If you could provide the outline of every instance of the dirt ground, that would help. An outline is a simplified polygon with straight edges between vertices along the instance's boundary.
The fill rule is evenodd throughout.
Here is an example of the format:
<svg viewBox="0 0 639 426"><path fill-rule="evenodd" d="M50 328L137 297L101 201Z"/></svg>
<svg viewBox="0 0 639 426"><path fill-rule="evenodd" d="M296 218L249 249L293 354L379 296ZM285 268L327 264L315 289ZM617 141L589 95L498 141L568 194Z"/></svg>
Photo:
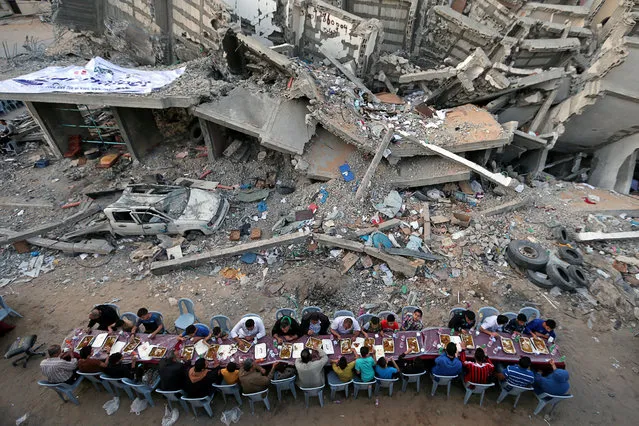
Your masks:
<svg viewBox="0 0 639 426"><path fill-rule="evenodd" d="M54 39L53 26L49 23L41 22L38 16L28 17L19 17L15 17L7 18L0 21L0 42L6 42L9 50L9 57L12 57L14 53L21 54L28 52L23 45L25 41L25 36L33 37L37 41L39 46L43 49L53 43ZM0 58L6 58L5 50L0 50Z"/></svg>

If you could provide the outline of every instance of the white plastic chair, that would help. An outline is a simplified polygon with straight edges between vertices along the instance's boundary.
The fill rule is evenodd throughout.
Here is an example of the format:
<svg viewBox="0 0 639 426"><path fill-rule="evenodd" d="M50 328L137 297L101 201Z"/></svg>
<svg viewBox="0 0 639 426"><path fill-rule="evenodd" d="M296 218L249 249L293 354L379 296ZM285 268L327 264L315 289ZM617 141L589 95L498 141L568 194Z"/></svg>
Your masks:
<svg viewBox="0 0 639 426"><path fill-rule="evenodd" d="M270 411L270 403L268 399L268 388L266 390L254 393L247 394L243 393L241 394L248 398L250 407L251 408L251 412L254 416L254 406L255 402L263 402L267 410Z"/></svg>
<svg viewBox="0 0 639 426"><path fill-rule="evenodd" d="M282 397L281 396L282 391L290 390L293 395L294 399L297 399L295 384L296 375L289 378L276 380L271 380L271 382L276 388L278 401L281 401Z"/></svg>
<svg viewBox="0 0 639 426"><path fill-rule="evenodd" d="M80 405L78 399L73 395L73 391L77 388L84 378L85 377L81 376L72 384L60 383L57 384L51 383L45 380L38 381L39 385L53 389L57 393L60 398L65 403L69 401L76 405Z"/></svg>
<svg viewBox="0 0 639 426"><path fill-rule="evenodd" d="M376 380L365 382L359 381L358 379L354 379L353 382L353 398L356 399L360 390L365 389L368 391L368 395L369 399L373 397L372 396L373 386L377 384Z"/></svg>
<svg viewBox="0 0 639 426"><path fill-rule="evenodd" d="M431 396L434 396L439 385L445 386L447 386L447 399L449 398L452 381L459 376L442 376L431 373L431 377L433 381L433 384L431 392Z"/></svg>
<svg viewBox="0 0 639 426"><path fill-rule="evenodd" d="M221 392L225 405L227 401L226 395L233 395L237 402L241 407L242 401L240 394L240 387L238 383L231 385L226 384L222 385L213 384L213 387Z"/></svg>
<svg viewBox="0 0 639 426"><path fill-rule="evenodd" d="M86 373L78 371L77 372L78 375L83 377L89 381L91 382L95 389L99 392L101 392L101 388L103 388L108 392L109 390L105 385L100 379L100 375L103 374L99 372L93 373Z"/></svg>
<svg viewBox="0 0 639 426"><path fill-rule="evenodd" d="M193 301L187 298L182 298L178 300L178 306L180 314L178 318L175 320L174 325L175 329L185 330L188 326L193 324L199 320L196 315L194 309L194 305Z"/></svg>
<svg viewBox="0 0 639 426"><path fill-rule="evenodd" d="M170 409L173 410L172 402L179 402L186 414L188 412L188 408L184 400L180 397L184 395L184 391L180 390L172 391L166 391L159 389L155 389L155 393L156 392L162 395L167 399L168 403Z"/></svg>
<svg viewBox="0 0 639 426"><path fill-rule="evenodd" d="M515 400L513 408L516 408L518 402L521 396L521 394L527 391L533 391L532 387L527 388L509 384L502 382L500 386L502 390L496 402L499 403L501 402L509 395L515 396ZM509 390L507 390L506 387L512 388Z"/></svg>
<svg viewBox="0 0 639 426"><path fill-rule="evenodd" d="M425 375L427 371L423 371L425 372L415 374L411 374L401 373L402 377L402 392L406 392L408 384L411 383L416 383L416 389L419 394L421 382L421 377Z"/></svg>
<svg viewBox="0 0 639 426"><path fill-rule="evenodd" d="M119 389L123 389L131 400L135 399L133 392L127 384L123 383L121 378L115 378L108 376L104 374L100 374L100 378L110 394L119 398L120 394Z"/></svg>
<svg viewBox="0 0 639 426"><path fill-rule="evenodd" d="M480 394L480 407L482 406L485 392L488 388L492 387L496 384L492 383L488 384L479 384L471 382L464 382L464 386L466 390L464 401L464 405L466 405L473 394ZM471 388L472 385L475 388Z"/></svg>
<svg viewBox="0 0 639 426"><path fill-rule="evenodd" d="M325 386L324 385L320 387L310 388L306 388L300 387L300 390L302 390L304 394L306 408L310 407L309 406L309 401L310 397L316 396L318 397L320 406L322 407L324 406L323 395L323 390Z"/></svg>
<svg viewBox="0 0 639 426"><path fill-rule="evenodd" d="M152 396L152 392L156 389L160 382L160 377L158 376L157 378L150 386L146 384L142 383L138 383L134 381L127 378L123 378L122 382L130 387L134 391L139 395L146 399L146 400L151 407L155 406Z"/></svg>
<svg viewBox="0 0 639 426"><path fill-rule="evenodd" d="M552 395L547 393L538 394L540 395L535 394L539 402L537 406L534 411L534 416L540 413L546 405L551 404L551 409L549 414L551 414L558 403L564 400L573 398L573 394L565 395Z"/></svg>
<svg viewBox="0 0 639 426"><path fill-rule="evenodd" d="M180 399L190 405L196 418L197 416L197 411L196 409L200 407L204 409L211 419L213 417L213 413L211 405L213 394L205 397L197 398L190 398L183 396Z"/></svg>
<svg viewBox="0 0 639 426"><path fill-rule="evenodd" d="M375 392L376 396L379 392L379 388L388 388L389 392L389 396L392 396L393 391L394 387L394 384L399 381L399 377L392 379L388 379L376 378Z"/></svg>
<svg viewBox="0 0 639 426"><path fill-rule="evenodd" d="M533 307L524 307L518 312L524 314L527 318L527 322L529 322L533 320L541 317L540 311L537 309Z"/></svg>

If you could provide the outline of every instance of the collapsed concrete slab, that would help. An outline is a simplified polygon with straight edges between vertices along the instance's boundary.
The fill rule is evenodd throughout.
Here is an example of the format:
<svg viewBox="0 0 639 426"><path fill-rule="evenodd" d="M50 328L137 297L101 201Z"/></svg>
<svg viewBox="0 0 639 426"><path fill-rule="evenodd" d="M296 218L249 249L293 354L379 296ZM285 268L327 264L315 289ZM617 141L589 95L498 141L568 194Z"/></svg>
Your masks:
<svg viewBox="0 0 639 426"><path fill-rule="evenodd" d="M339 166L345 163L348 159L355 151L355 146L348 144L330 132L320 126L314 135L306 146L306 150L301 160L306 164L309 164L307 168L296 166L296 169L305 173L308 178L327 181L329 180L340 177Z"/></svg>
<svg viewBox="0 0 639 426"><path fill-rule="evenodd" d="M403 159L398 163L397 168L398 171L396 175L392 175L386 180L395 188L411 188L442 184L444 183L462 181L470 179L470 169L440 157L433 156L427 157L419 157Z"/></svg>

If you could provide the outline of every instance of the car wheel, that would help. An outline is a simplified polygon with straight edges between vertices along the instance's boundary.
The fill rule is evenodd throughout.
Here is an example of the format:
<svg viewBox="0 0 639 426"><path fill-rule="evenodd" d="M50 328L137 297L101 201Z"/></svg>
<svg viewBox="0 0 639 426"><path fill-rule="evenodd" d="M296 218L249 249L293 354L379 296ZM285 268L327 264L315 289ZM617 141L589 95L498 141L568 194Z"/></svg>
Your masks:
<svg viewBox="0 0 639 426"><path fill-rule="evenodd" d="M570 241L568 230L563 226L559 226L554 228L553 232L553 236L559 243L564 244L568 244Z"/></svg>
<svg viewBox="0 0 639 426"><path fill-rule="evenodd" d="M572 265L583 265L583 256L580 252L575 249L567 247L559 247L558 254L559 258Z"/></svg>
<svg viewBox="0 0 639 426"><path fill-rule="evenodd" d="M548 290L552 289L555 285L549 278L547 275L542 272L530 270L526 270L526 275L529 280L530 281L537 286L543 289L547 289Z"/></svg>
<svg viewBox="0 0 639 426"><path fill-rule="evenodd" d="M516 264L526 269L530 269L534 271L542 271L547 263L548 263L549 257L544 248L537 244L522 240L512 240L508 246L508 252L511 260Z"/></svg>
<svg viewBox="0 0 639 426"><path fill-rule="evenodd" d="M556 263L551 263L546 266L546 271L549 278L552 283L557 286L563 290L570 292L575 292L577 286L570 276L567 269L561 265Z"/></svg>
<svg viewBox="0 0 639 426"><path fill-rule="evenodd" d="M589 288L591 282L588 280L586 271L582 268L578 266L574 265L570 265L567 269L568 274L577 285L583 287Z"/></svg>

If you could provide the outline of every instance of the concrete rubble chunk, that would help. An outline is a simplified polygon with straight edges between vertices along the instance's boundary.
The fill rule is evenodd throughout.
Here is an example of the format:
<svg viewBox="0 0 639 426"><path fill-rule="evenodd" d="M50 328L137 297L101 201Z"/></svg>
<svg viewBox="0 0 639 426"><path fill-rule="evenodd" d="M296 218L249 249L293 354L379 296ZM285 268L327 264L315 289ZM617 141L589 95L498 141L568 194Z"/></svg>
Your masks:
<svg viewBox="0 0 639 426"><path fill-rule="evenodd" d="M399 77L399 83L406 83L424 81L442 80L450 78L456 76L457 72L455 68L451 67L445 67L447 68L428 70L424 71L415 73L405 74Z"/></svg>

